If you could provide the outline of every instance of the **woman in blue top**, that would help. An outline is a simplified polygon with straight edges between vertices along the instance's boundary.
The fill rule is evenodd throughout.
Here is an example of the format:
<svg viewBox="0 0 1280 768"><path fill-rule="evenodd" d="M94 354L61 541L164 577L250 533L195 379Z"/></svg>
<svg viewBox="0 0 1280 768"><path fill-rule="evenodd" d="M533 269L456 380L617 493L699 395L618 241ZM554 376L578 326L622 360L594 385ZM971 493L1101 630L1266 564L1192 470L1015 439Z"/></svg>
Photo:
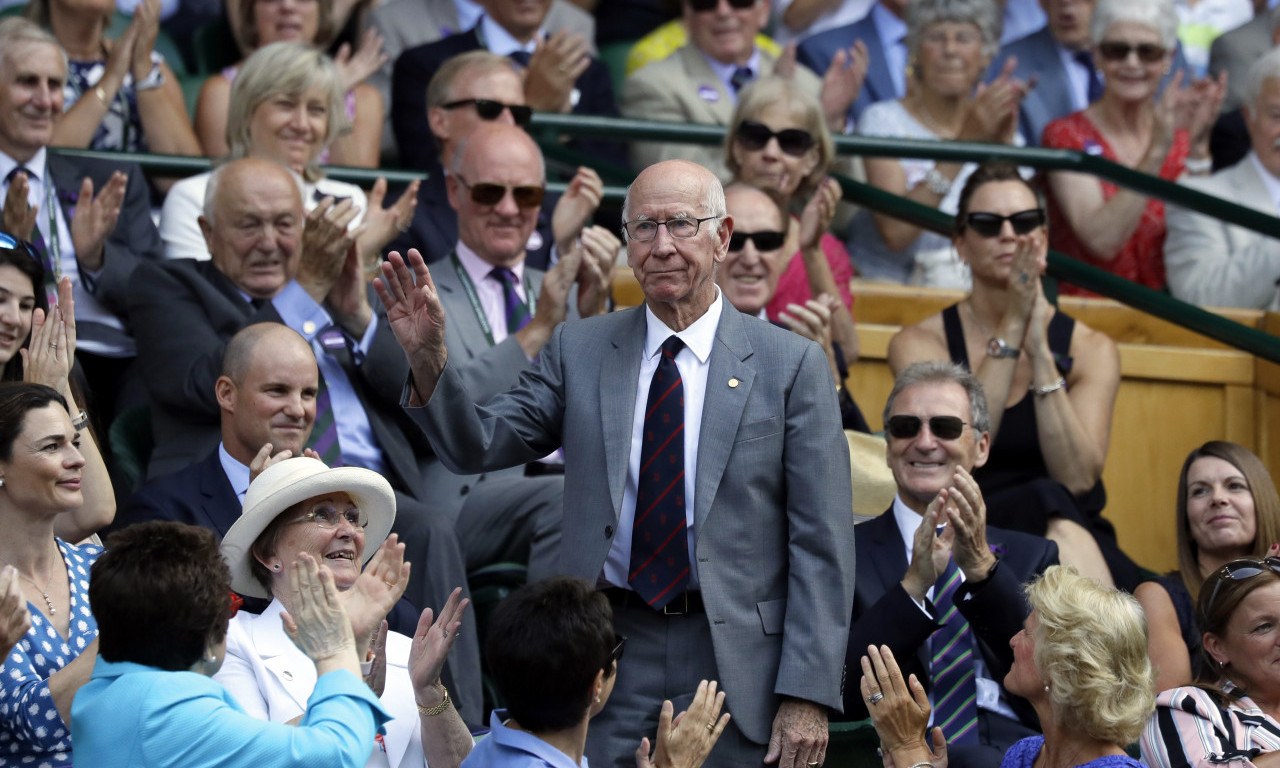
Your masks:
<svg viewBox="0 0 1280 768"><path fill-rule="evenodd" d="M93 567L89 599L101 625L100 654L91 679L76 695L71 718L77 763L102 768L164 766L252 766L256 768L358 768L368 759L376 734L388 717L362 678L351 627L330 573L304 552L290 566L293 611L281 617L290 639L315 663L317 682L299 727L259 720L244 713L229 693L210 678L222 663L231 608L230 573L220 554L215 536L207 529L164 521L134 525L113 535L110 548Z"/></svg>

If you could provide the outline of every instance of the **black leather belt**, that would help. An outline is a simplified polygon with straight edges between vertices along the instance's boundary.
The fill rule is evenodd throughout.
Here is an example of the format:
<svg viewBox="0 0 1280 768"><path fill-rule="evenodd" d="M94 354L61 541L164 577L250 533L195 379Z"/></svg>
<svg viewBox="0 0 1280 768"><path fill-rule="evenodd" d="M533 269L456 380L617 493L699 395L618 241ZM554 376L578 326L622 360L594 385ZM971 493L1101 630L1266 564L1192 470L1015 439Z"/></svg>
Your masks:
<svg viewBox="0 0 1280 768"><path fill-rule="evenodd" d="M701 592L696 590L688 590L673 598L660 612L670 615L682 615L696 613L706 613ZM653 610L637 593L631 590L612 586L600 590L608 599L612 606L625 609L642 608Z"/></svg>

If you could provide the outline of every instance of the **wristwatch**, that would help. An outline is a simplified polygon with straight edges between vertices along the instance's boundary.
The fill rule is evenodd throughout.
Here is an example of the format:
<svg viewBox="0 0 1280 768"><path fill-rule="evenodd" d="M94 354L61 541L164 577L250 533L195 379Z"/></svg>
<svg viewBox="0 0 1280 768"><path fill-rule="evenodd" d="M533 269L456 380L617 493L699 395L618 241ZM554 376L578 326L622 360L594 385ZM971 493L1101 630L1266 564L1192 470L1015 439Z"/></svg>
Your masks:
<svg viewBox="0 0 1280 768"><path fill-rule="evenodd" d="M164 82L164 77L163 72L158 62L153 62L152 68L148 75L135 83L135 91L144 91L154 89L160 87Z"/></svg>
<svg viewBox="0 0 1280 768"><path fill-rule="evenodd" d="M993 336L989 341L987 347L987 357L1000 359L1009 358L1017 358L1020 354L1020 349L1009 346L1002 338Z"/></svg>

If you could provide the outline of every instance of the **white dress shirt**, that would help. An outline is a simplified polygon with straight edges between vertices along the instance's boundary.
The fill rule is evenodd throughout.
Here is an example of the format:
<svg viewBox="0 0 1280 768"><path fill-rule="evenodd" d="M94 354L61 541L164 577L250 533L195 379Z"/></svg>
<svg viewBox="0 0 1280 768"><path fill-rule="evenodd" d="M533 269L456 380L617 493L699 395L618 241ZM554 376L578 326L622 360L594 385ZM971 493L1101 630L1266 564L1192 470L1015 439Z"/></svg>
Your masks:
<svg viewBox="0 0 1280 768"><path fill-rule="evenodd" d="M1080 111L1086 108L1090 103L1088 98L1089 70L1075 58L1078 52L1057 44L1057 50L1069 83L1069 93L1073 111Z"/></svg>
<svg viewBox="0 0 1280 768"><path fill-rule="evenodd" d="M678 334L667 326L646 306L647 329L632 420L630 455L621 513L614 538L604 566L604 579L612 585L627 588L642 445L643 424L652 377L658 366L663 342L674 333L686 344L674 359L681 376L685 406L684 446L685 458L684 495L690 572L688 589L697 589L699 584L694 545L696 540L694 519L698 446L710 357L724 304L723 297L717 286L715 300L701 317Z"/></svg>
<svg viewBox="0 0 1280 768"><path fill-rule="evenodd" d="M732 83L733 76L739 65L732 63L726 64L715 59L702 52L709 66L723 84L725 91L729 96L731 102L736 103L737 92ZM752 83L766 73L761 73L760 56L758 48L753 48L752 55L744 66L752 72Z"/></svg>
<svg viewBox="0 0 1280 768"><path fill-rule="evenodd" d="M239 502L243 503L250 481L250 468L232 457L226 449L225 444L220 442L218 452L222 468Z"/></svg>

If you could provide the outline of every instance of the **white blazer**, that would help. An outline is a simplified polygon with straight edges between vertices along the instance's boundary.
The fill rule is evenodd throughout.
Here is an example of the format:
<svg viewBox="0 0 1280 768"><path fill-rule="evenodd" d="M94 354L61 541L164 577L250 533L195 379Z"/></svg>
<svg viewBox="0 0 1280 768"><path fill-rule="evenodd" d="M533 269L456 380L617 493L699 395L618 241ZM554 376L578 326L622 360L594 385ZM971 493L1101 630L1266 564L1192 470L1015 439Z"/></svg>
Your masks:
<svg viewBox="0 0 1280 768"><path fill-rule="evenodd" d="M303 714L316 681L315 664L289 639L282 626L280 615L284 609L277 599L259 616L242 612L232 619L228 629L225 661L214 678L232 694L249 715L265 720L285 722ZM393 719L387 723L383 740L388 764L396 768L421 768L427 765L421 741L420 723L408 670L408 661L411 638L389 631L386 644L386 682L381 702ZM367 766L379 766L377 748Z"/></svg>

